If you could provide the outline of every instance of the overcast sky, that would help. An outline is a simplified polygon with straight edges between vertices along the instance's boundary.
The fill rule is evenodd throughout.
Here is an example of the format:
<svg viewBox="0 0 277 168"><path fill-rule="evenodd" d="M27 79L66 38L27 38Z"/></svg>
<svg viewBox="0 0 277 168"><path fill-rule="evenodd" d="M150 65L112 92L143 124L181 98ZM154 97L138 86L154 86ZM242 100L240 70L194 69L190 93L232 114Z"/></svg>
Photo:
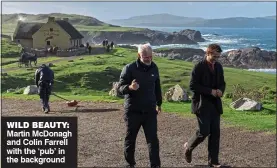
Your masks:
<svg viewBox="0 0 277 168"><path fill-rule="evenodd" d="M276 15L276 2L2 2L2 14L19 13L37 14L58 13L78 14L85 15L95 17L100 20L105 21L113 19L125 19L133 16L164 13L167 13L180 16L191 17L214 18L239 17L256 17L265 16Z"/></svg>

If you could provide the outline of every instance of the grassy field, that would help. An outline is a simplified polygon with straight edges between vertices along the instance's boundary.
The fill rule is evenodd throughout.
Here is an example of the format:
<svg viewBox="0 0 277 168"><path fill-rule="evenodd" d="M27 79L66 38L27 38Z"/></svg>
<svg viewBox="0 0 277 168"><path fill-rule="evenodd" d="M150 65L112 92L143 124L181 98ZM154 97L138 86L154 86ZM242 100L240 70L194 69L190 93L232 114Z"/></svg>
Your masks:
<svg viewBox="0 0 277 168"><path fill-rule="evenodd" d="M17 46L19 45L13 42L7 38L1 38L1 58L8 58L19 57L19 54L21 50L21 47Z"/></svg>
<svg viewBox="0 0 277 168"><path fill-rule="evenodd" d="M74 62L62 61L56 64L54 63L56 66L52 68L55 72L55 77L56 81L53 91L69 99L99 101L111 101L120 103L124 100L108 96L108 93L112 86L112 82L118 81L120 73L124 65L135 60L137 51L128 49L118 48L108 54L97 55L85 57L83 60L75 59ZM224 110L223 119L225 123L231 126L241 126L251 130L259 130L272 132L276 133L276 103L272 100L266 100L265 102L263 111L259 112L240 112L232 110L228 106L231 101L230 99L224 98ZM159 68L160 72L163 95L169 87L179 84L186 89L188 89L190 74L193 64L191 63L178 60L169 60L165 58L155 57L155 61ZM270 89L275 90L276 80L274 75L229 68L224 68L225 72L225 78L227 85L226 92L232 92L235 84L241 84L243 87L251 89L259 89L267 85ZM22 70L9 72L9 76L5 77L2 77L2 98L38 99L38 96L27 96L14 94L8 93L10 94L5 93L8 88L20 88L34 83L33 78L34 70L29 71L23 68ZM190 103L175 103L165 102L163 105L163 111L170 112L176 112L189 117L193 117L190 112ZM56 98L52 96L51 101L55 100Z"/></svg>

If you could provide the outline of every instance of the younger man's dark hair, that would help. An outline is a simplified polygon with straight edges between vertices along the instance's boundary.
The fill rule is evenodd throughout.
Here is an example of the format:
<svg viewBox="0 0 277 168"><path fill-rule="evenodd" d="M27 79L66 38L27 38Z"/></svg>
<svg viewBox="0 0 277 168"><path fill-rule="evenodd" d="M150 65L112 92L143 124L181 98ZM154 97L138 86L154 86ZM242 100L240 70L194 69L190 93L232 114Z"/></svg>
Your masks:
<svg viewBox="0 0 277 168"><path fill-rule="evenodd" d="M206 52L207 54L211 53L215 51L221 53L222 51L221 47L217 44L210 44L207 49Z"/></svg>

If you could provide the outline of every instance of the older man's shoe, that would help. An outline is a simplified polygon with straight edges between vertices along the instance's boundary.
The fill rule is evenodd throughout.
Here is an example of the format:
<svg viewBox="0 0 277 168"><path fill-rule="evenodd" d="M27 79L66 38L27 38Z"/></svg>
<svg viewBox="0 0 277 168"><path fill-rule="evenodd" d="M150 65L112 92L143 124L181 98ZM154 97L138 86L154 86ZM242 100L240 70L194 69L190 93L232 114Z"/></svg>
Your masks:
<svg viewBox="0 0 277 168"><path fill-rule="evenodd" d="M209 167L213 167L220 168L221 166L222 165L218 163L214 164L209 163Z"/></svg>
<svg viewBox="0 0 277 168"><path fill-rule="evenodd" d="M185 151L185 160L189 163L191 163L192 159L192 150L191 152L188 148L188 143L187 141L184 145Z"/></svg>

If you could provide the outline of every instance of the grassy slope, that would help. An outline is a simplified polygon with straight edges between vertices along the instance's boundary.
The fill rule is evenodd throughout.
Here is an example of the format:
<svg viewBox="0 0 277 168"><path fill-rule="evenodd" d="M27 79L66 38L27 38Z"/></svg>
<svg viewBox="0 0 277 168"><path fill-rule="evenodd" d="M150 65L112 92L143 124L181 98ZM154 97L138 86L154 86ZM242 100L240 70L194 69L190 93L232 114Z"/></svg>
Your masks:
<svg viewBox="0 0 277 168"><path fill-rule="evenodd" d="M87 16L80 15L70 14L52 13L51 16L57 18L69 18L69 22L75 26L77 30L82 31L86 31L90 32L95 31L138 31L145 29L139 28L123 27L119 27L108 24L100 21L95 18ZM27 18L26 22L39 22L46 23L49 15L47 14L31 15L33 14L4 14L2 17L3 20L2 25L2 33L8 35L12 35L14 31L17 24L18 16L20 16L23 18Z"/></svg>
<svg viewBox="0 0 277 168"><path fill-rule="evenodd" d="M56 64L57 66L53 68L57 82L55 84L54 91L70 99L102 101L117 101L121 103L124 101L108 96L108 92L111 88L111 82L118 81L121 70L124 65L133 61L136 56L136 52L133 50L119 48L113 53L88 57L83 60L76 59L74 62L63 61ZM228 99L224 99L224 109L223 120L227 123L244 127L255 130L260 130L276 132L276 103L265 104L266 109L261 112L239 112L232 110L227 106L231 101ZM190 77L190 72L193 66L193 63L175 60L168 60L164 58L154 58L160 70L160 72L163 94L170 87L176 84L180 84L187 89ZM256 72L251 72L229 68L225 68L225 76L227 84L226 92L231 92L233 85L238 83L247 88L260 88L266 85L275 90L276 80L274 75L267 74ZM27 85L33 84L33 78L34 70L30 71L23 69L19 71L9 72L9 77L2 78L2 94L9 88L23 87ZM163 105L163 110L167 112L177 112L188 116L192 116L190 113L190 103L171 103L165 102ZM5 94L2 97L22 98L27 99L24 95ZM38 96L28 96L28 98L34 99L38 99ZM56 98L52 96L51 101L55 100Z"/></svg>
<svg viewBox="0 0 277 168"><path fill-rule="evenodd" d="M13 58L18 57L21 50L21 46L20 48L16 43L10 41L9 39L5 38L1 38L1 58L9 58L9 59L13 57Z"/></svg>

